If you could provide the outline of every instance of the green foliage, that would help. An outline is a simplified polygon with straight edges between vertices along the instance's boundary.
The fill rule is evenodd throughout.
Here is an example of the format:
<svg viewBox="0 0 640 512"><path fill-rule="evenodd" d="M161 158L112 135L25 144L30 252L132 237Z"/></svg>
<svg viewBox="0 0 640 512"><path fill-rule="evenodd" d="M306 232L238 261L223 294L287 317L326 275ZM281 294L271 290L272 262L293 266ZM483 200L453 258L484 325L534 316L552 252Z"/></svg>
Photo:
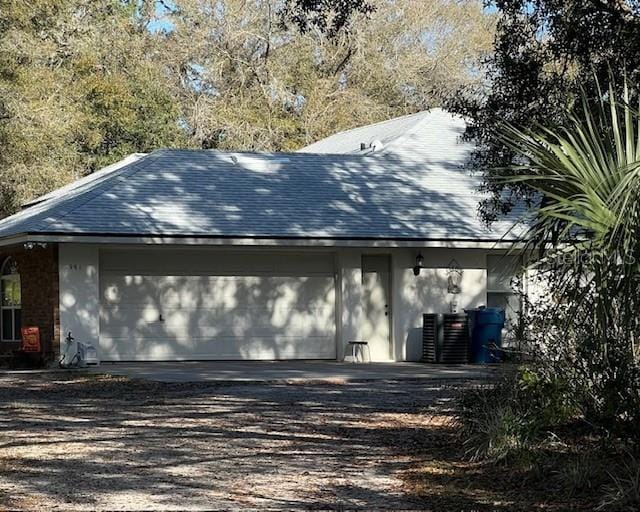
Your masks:
<svg viewBox="0 0 640 512"><path fill-rule="evenodd" d="M597 457L597 453L587 451L570 456L560 456L561 461L555 460L551 461L555 467L552 471L552 479L555 481L572 496L593 491L604 479L604 474L603 461Z"/></svg>
<svg viewBox="0 0 640 512"><path fill-rule="evenodd" d="M187 141L178 125L178 108L170 94L162 67L152 62L159 49L150 34L138 24L133 3L114 0L39 0L27 3L2 0L0 6L0 142L0 214L14 211L25 201L116 160L129 153L149 151L159 146L183 145Z"/></svg>
<svg viewBox="0 0 640 512"><path fill-rule="evenodd" d="M565 382L559 379L547 380L541 378L534 370L525 367L514 373L507 374L494 386L484 387L465 393L461 399L461 412L459 418L462 427L461 434L468 452L474 460L486 459L500 461L523 457L540 439L550 427L568 422L577 416L577 409L570 396Z"/></svg>
<svg viewBox="0 0 640 512"><path fill-rule="evenodd" d="M639 503L640 466L633 452L623 450L624 442L617 438L615 443L603 443L589 425L581 420L580 401L574 395L575 388L569 385L573 375L568 375L566 380L547 380L553 372L542 373L527 366L507 375L495 385L487 385L464 393L460 398L459 416L460 436L469 456L484 465L499 464L520 475L529 488L546 488L552 497L554 492L599 504L597 510L635 510Z"/></svg>
<svg viewBox="0 0 640 512"><path fill-rule="evenodd" d="M581 87L592 97L598 95L598 82L606 83L610 69L619 77L626 70L630 83L636 83L640 75L640 3L636 0L604 1L564 0L500 0L495 3L498 19L494 53L489 56L483 69L485 80L481 85L462 88L449 107L471 119L467 135L479 143L474 164L489 177L511 175L516 171L510 167L515 155L496 135L505 120L516 126L530 128L540 125L554 129L564 125L567 113L580 98ZM490 179L484 187L493 194L482 205L481 212L488 221L509 210L517 198L528 195L529 189L521 184ZM617 92L621 92L621 80Z"/></svg>
<svg viewBox="0 0 640 512"><path fill-rule="evenodd" d="M160 147L182 146L242 150L292 150L337 131L438 105L459 86L479 80L469 65L490 51L493 17L483 12L481 1L351 0L341 2L294 0L179 0L158 3L152 0L0 0L0 216L14 212L27 200L110 163L131 152L147 152ZM160 17L168 30L150 29Z"/></svg>
<svg viewBox="0 0 640 512"><path fill-rule="evenodd" d="M528 423L519 411L515 410L512 404L491 405L485 402L485 407L475 411L474 416L469 417L466 424L469 430L465 432L465 443L468 448L468 452L473 460L489 459L499 461L512 457L527 449L537 433L534 425Z"/></svg>
<svg viewBox="0 0 640 512"><path fill-rule="evenodd" d="M611 81L606 97L601 93L596 102L589 102L586 93L582 94L581 110L569 114L564 128L553 130L540 125L531 130L524 130L505 123L498 132L498 139L524 163L510 166L515 175L504 180L509 184L522 183L544 199L540 207L535 210L534 224L527 238L537 244L558 241L573 241L581 235L586 240L573 242L560 256L565 259L572 253L588 252L594 256L616 254L628 262L638 248L636 227L639 221L640 177L640 124L636 110L629 105L629 88L625 80L622 99L618 100ZM637 262L632 262L628 272L637 271Z"/></svg>
<svg viewBox="0 0 640 512"><path fill-rule="evenodd" d="M537 423L542 426L551 426L564 423L578 416L580 411L574 395L572 387L566 376L555 374L546 374L538 367L532 365L523 367L520 371L519 381L517 385L520 391L522 399L531 413L535 415Z"/></svg>
<svg viewBox="0 0 640 512"><path fill-rule="evenodd" d="M590 436L598 441L601 450L620 461L619 446L638 451L640 416L640 320L640 249L638 213L640 182L640 116L632 104L628 78L619 87L613 82L593 100L583 91L575 109L567 113L563 129L540 126L529 129L502 122L496 136L518 161L507 169L505 183L523 185L541 204L531 214L525 250L530 266L529 294L525 299L522 335L532 359L518 372L512 382L501 382L487 399L479 400L461 416L470 447L481 457L504 460L531 458L554 467L553 476L579 493L602 484L602 472L589 453L577 451L585 459L576 458L569 463L548 459L546 438L562 431L562 425L574 419L588 426ZM637 503L638 476L636 459L632 457L628 465L610 469L612 483L603 492L602 510L631 510Z"/></svg>
<svg viewBox="0 0 640 512"><path fill-rule="evenodd" d="M622 323L627 319L620 315L615 304L623 299L618 296L609 306L610 322L616 322L614 326L603 333L598 322L598 301L591 296L597 295L592 285L586 287L579 284L582 277L564 269L547 270L541 279L546 292L545 297L526 304L526 327L525 339L530 352L531 362L527 364L536 374L537 386L544 388L548 386L555 387L559 393L555 409L574 410L594 428L594 433L604 439L616 439L620 437L630 441L640 440L636 426L640 418L640 368L635 354L628 349L629 339L624 336L634 336L633 325L626 332ZM563 279L573 283L575 287L562 283L562 293L554 292L554 284ZM545 416L540 409L538 415Z"/></svg>
<svg viewBox="0 0 640 512"><path fill-rule="evenodd" d="M601 94L593 102L583 93L578 113L568 113L566 126L559 130L540 127L536 130L523 130L504 123L499 132L499 138L521 161L509 169L515 176L506 179L507 183L522 183L540 198L541 206L532 212L526 250L547 294L543 300L533 301L528 308L528 337L538 360L538 371L550 380L557 376L565 376L586 418L604 428L640 439L633 425L640 421L640 320L640 231L640 120L637 110L630 105L629 87L625 79L619 96L614 82L610 84L606 94Z"/></svg>
<svg viewBox="0 0 640 512"><path fill-rule="evenodd" d="M605 487L601 503L596 510L614 510L625 511L637 510L640 505L640 461L630 454L619 468L610 473L611 483Z"/></svg>
<svg viewBox="0 0 640 512"><path fill-rule="evenodd" d="M634 458L627 468L611 466L612 485L600 490L603 478L596 457L589 454L584 437L575 451L581 456L568 463L555 456L549 461L549 442L544 438L562 436L563 424L573 419L573 426L587 425L590 438L597 439L601 453L620 463L619 446L628 447L636 453L640 439L640 352L637 345L640 338L640 238L638 210L640 203L640 116L633 104L629 78L622 77L620 85L612 79L607 89L601 90L597 79L595 96L584 89L577 98L576 106L565 113L562 128L539 124L527 129L504 121L497 125L495 138L516 162L497 170L497 185L518 186L539 204L528 217L530 229L525 240L525 254L530 266L528 295L525 300L522 334L531 358L512 383L500 384L480 408L467 410L462 417L470 444L478 455L492 459L509 460L516 458L537 460L536 465L553 467L554 478L577 493L596 487L603 493L602 510L633 510L638 502L638 472Z"/></svg>

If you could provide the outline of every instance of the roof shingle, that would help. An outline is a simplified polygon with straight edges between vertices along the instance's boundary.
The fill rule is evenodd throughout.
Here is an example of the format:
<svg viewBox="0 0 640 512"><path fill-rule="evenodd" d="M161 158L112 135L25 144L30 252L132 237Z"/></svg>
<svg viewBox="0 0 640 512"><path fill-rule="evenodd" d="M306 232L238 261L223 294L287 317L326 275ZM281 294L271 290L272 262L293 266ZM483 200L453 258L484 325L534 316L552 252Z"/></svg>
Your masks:
<svg viewBox="0 0 640 512"><path fill-rule="evenodd" d="M471 147L458 141L462 125L457 121L446 123L441 115L440 124L431 123L431 132L426 138L416 130L405 130L405 136L387 140L384 151L371 154L261 153L230 153L214 151L159 150L118 167L102 177L55 194L11 217L0 221L0 238L21 234L63 234L215 237L314 238L414 240L500 240L514 222L509 219L497 222L489 230L477 217L479 179L464 168ZM427 149L419 155L409 147L413 136ZM430 118L423 115L420 124Z"/></svg>

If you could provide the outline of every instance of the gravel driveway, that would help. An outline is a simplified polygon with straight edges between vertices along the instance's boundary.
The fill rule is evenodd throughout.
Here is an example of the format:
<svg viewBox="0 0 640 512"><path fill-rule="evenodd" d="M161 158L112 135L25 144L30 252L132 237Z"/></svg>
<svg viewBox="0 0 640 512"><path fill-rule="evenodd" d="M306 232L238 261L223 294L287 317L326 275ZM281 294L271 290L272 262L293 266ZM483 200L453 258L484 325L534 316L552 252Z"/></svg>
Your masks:
<svg viewBox="0 0 640 512"><path fill-rule="evenodd" d="M445 419L454 388L423 381L375 382L334 385L268 385L164 384L130 381L120 378L55 374L0 378L0 508L86 510L194 510L227 508L330 509L427 509L426 504L408 493L400 477L415 464L415 451L423 451L429 442L429 428Z"/></svg>

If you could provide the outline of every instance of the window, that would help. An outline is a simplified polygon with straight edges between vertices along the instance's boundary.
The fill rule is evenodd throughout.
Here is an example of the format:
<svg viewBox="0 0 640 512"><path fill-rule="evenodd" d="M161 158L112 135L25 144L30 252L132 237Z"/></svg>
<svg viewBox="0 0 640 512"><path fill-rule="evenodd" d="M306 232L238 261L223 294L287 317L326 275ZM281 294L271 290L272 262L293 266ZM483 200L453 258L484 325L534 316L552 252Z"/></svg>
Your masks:
<svg viewBox="0 0 640 512"><path fill-rule="evenodd" d="M517 289L514 289L514 284L518 282L519 278L522 274L522 258L518 256L496 255L489 255L487 258L487 306L504 310L506 318L506 328L516 326L521 308L521 298Z"/></svg>
<svg viewBox="0 0 640 512"><path fill-rule="evenodd" d="M21 284L16 262L11 256L3 262L0 272L0 298L1 302L0 309L0 332L2 341L19 341L21 334Z"/></svg>

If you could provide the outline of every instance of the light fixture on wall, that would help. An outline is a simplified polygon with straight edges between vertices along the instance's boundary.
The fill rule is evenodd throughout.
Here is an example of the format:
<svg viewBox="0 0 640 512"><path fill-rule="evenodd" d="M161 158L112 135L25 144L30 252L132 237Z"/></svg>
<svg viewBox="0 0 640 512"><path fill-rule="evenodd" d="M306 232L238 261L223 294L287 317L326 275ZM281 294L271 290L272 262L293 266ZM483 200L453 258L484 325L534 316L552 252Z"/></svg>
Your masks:
<svg viewBox="0 0 640 512"><path fill-rule="evenodd" d="M421 270L424 266L424 258L420 252L416 257L416 264L413 268L413 272L415 276L419 275Z"/></svg>
<svg viewBox="0 0 640 512"><path fill-rule="evenodd" d="M36 248L46 248L48 243L44 242L27 242L23 244L25 250L32 250Z"/></svg>
<svg viewBox="0 0 640 512"><path fill-rule="evenodd" d="M455 294L459 294L461 291L460 287L463 275L463 271L456 260L452 259L449 265L447 272L448 293Z"/></svg>

